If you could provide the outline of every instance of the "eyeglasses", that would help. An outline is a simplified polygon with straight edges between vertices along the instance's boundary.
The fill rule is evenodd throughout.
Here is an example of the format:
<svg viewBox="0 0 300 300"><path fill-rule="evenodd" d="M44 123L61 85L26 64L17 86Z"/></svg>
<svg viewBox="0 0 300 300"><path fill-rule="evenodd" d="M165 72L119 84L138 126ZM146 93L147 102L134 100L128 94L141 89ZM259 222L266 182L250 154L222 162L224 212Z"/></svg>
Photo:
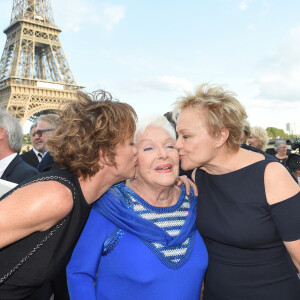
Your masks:
<svg viewBox="0 0 300 300"><path fill-rule="evenodd" d="M40 137L43 135L43 132L47 132L55 130L53 129L44 129L42 130L38 130L34 132L33 133L33 138L36 134L39 138Z"/></svg>

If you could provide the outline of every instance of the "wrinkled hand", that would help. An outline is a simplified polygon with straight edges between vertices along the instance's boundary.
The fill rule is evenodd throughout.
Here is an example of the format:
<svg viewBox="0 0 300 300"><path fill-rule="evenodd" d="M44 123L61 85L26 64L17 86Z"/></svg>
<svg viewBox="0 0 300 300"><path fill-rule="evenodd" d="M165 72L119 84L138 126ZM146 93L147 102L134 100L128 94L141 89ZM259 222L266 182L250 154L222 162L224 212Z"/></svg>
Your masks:
<svg viewBox="0 0 300 300"><path fill-rule="evenodd" d="M198 192L196 184L185 175L183 175L178 177L175 183L177 186L184 185L186 189L186 194L189 195L191 187L192 187L194 191L194 195L197 196L198 196Z"/></svg>

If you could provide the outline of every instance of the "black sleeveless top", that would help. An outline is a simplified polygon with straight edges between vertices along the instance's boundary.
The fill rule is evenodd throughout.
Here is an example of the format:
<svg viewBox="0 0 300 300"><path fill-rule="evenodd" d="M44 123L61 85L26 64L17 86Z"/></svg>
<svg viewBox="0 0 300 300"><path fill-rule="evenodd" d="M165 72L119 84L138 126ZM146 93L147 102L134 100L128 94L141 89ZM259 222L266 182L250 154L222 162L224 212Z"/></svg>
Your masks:
<svg viewBox="0 0 300 300"><path fill-rule="evenodd" d="M80 187L77 177L71 173L63 170L54 170L48 172L42 173L19 185L14 190L31 183L42 181L57 181L69 188L72 192L74 201L74 205L70 214L47 231L40 232L36 232L12 244L5 247L0 250L0 281L16 266L26 257L29 257L13 274L0 285L0 300L17 299L22 299L30 295L40 286L56 277L57 273L66 267L76 243L87 220L91 206L87 204ZM47 240L40 246L41 240ZM34 252L31 256L28 253Z"/></svg>
<svg viewBox="0 0 300 300"><path fill-rule="evenodd" d="M204 299L221 300L227 299L234 300L246 299L265 300L300 299L300 281L297 276L297 272L282 241L291 241L300 239L300 193L286 200L274 205L268 205L265 194L264 177L265 168L274 158L266 154L265 159L230 173L219 175L212 175L198 169L196 173L196 183L198 188L197 227L205 242L209 256L209 263L205 281Z"/></svg>

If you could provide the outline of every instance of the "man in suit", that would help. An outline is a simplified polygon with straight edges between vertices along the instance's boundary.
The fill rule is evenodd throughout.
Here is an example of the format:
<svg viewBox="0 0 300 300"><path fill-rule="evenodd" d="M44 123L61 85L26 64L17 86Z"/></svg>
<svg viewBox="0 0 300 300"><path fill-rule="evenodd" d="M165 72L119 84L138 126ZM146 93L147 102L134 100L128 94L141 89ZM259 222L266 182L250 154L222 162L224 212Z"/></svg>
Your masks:
<svg viewBox="0 0 300 300"><path fill-rule="evenodd" d="M59 120L59 116L55 114L48 114L44 115L40 115L37 119L37 129L34 133L34 139L36 144L36 148L38 151L43 153L43 157L41 161L37 167L37 171L38 169L41 172L50 170L54 163L53 157L51 155L47 150L47 142L49 137L52 133L52 131L56 129Z"/></svg>
<svg viewBox="0 0 300 300"><path fill-rule="evenodd" d="M0 178L9 181L13 182L18 184L27 179L39 173L36 169L24 162L20 157L18 153L21 151L23 140L23 135L21 126L18 120L12 116L6 111L0 110Z"/></svg>
<svg viewBox="0 0 300 300"><path fill-rule="evenodd" d="M35 168L36 168L39 163L42 159L42 153L37 150L36 147L36 142L34 138L34 134L36 130L37 126L36 122L35 124L34 122L30 128L30 138L32 146L32 149L29 151L22 153L20 156L24 161Z"/></svg>

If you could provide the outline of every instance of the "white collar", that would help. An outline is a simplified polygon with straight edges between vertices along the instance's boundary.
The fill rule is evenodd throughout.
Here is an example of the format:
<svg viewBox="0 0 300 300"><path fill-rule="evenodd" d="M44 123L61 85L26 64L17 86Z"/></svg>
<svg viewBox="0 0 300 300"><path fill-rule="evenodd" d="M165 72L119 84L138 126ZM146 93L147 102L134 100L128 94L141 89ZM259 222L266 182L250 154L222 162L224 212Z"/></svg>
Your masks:
<svg viewBox="0 0 300 300"><path fill-rule="evenodd" d="M0 160L0 177L1 177L8 166L11 162L17 155L17 153L14 153Z"/></svg>
<svg viewBox="0 0 300 300"><path fill-rule="evenodd" d="M33 151L37 157L39 161L41 161L43 154L41 153L33 147L32 148ZM37 155L39 154L42 156Z"/></svg>

